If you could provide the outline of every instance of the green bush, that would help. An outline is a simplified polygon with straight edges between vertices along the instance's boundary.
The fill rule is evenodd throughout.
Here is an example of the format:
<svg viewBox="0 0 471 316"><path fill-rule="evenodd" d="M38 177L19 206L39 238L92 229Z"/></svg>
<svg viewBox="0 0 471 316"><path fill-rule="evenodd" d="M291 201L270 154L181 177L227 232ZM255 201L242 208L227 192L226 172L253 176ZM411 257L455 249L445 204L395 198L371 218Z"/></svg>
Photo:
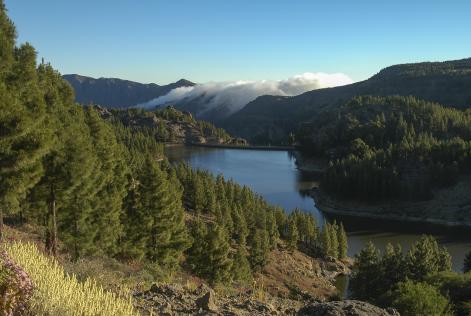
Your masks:
<svg viewBox="0 0 471 316"><path fill-rule="evenodd" d="M411 281L406 281L398 284L397 289L393 295L393 306L399 311L402 316L435 316L454 315L451 311L451 306L447 298L440 294L440 292L434 287L425 283L415 283Z"/></svg>

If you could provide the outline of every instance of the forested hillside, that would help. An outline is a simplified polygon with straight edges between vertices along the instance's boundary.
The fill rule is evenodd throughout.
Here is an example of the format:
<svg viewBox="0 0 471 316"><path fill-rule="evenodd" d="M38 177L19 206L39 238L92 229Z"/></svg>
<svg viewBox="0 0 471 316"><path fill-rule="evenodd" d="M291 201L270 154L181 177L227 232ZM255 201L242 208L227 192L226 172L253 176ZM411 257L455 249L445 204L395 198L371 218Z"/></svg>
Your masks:
<svg viewBox="0 0 471 316"><path fill-rule="evenodd" d="M232 134L245 138L254 143L290 143L289 134L295 131L303 122L311 120L324 111L340 107L353 97L363 95L386 96L390 95L411 96L428 101L441 103L443 106L464 109L471 106L471 59L467 59L443 62L433 62L397 65L386 68L367 80L348 85L332 88L314 90L295 97L262 96L246 105L243 109L236 113L220 124Z"/></svg>
<svg viewBox="0 0 471 316"><path fill-rule="evenodd" d="M108 110L100 107L98 109L104 119L109 120L115 127L120 138L125 137L132 138L137 134L143 134L152 138L161 143L199 144L203 143L218 144L224 144L240 142L245 143L243 139L236 139L230 136L225 130L216 127L212 124L206 121L196 120L189 112L181 112L170 106L152 111L137 108L122 110L112 109ZM131 130L132 135L125 135Z"/></svg>
<svg viewBox="0 0 471 316"><path fill-rule="evenodd" d="M298 134L302 150L309 155L326 157L330 162L322 181L322 189L339 197L368 201L396 198L415 200L430 198L434 189L455 184L462 175L471 173L471 111L447 108L434 103L418 100L412 97L359 97L353 99L344 106L336 110L324 112L311 122L303 125Z"/></svg>

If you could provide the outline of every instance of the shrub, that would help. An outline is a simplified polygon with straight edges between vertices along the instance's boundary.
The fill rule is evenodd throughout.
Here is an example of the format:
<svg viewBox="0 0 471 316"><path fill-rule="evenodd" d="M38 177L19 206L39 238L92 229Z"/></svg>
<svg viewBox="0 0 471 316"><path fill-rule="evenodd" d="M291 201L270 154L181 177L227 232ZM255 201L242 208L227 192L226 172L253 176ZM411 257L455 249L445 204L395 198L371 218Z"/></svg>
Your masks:
<svg viewBox="0 0 471 316"><path fill-rule="evenodd" d="M394 293L393 306L399 311L402 316L436 316L453 315L451 311L450 304L447 298L441 295L439 291L434 287L425 283L415 283L411 281L406 281L398 284L397 289Z"/></svg>
<svg viewBox="0 0 471 316"><path fill-rule="evenodd" d="M20 315L25 314L33 291L33 285L29 277L24 270L10 259L5 251L0 252L0 311L1 315Z"/></svg>
<svg viewBox="0 0 471 316"><path fill-rule="evenodd" d="M139 315L133 309L130 297L129 300L118 297L113 293L105 291L102 287L97 285L94 280L88 279L82 283L77 281L75 275L68 275L56 261L41 254L36 247L36 246L30 243L23 244L23 243L14 242L6 245L5 247L8 254L17 264L23 268L30 277L35 287L31 298L30 309L31 313L35 315L63 315L78 316L95 315L112 316L117 315L130 316Z"/></svg>

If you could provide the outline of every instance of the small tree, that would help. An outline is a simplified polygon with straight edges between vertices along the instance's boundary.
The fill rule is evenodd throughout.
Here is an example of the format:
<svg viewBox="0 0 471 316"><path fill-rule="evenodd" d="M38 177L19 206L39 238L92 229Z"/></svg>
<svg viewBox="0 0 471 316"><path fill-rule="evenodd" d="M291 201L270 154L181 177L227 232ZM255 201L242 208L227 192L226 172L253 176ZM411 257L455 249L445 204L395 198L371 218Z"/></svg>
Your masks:
<svg viewBox="0 0 471 316"><path fill-rule="evenodd" d="M471 251L469 251L466 255L464 260L463 271L465 273L471 271Z"/></svg>
<svg viewBox="0 0 471 316"><path fill-rule="evenodd" d="M266 263L269 250L269 238L266 230L259 229L255 229L252 236L251 235L249 246L250 244L250 253L249 260L251 264L252 269L256 271L261 269Z"/></svg>
<svg viewBox="0 0 471 316"><path fill-rule="evenodd" d="M353 298L361 300L365 300L373 302L380 295L380 291L378 283L378 279L381 275L379 265L380 259L379 252L373 244L372 242L368 242L365 248L362 249L355 257L355 266L350 282L350 288Z"/></svg>
<svg viewBox="0 0 471 316"><path fill-rule="evenodd" d="M344 228L342 222L338 227L338 232L337 230L338 237L339 251L338 249L339 255L339 259L343 259L347 257L348 243L346 232Z"/></svg>
<svg viewBox="0 0 471 316"><path fill-rule="evenodd" d="M238 248L233 261L232 270L232 275L234 280L239 281L246 283L250 282L252 278L252 273L249 262L247 257L248 255L247 251L244 245L240 245Z"/></svg>
<svg viewBox="0 0 471 316"><path fill-rule="evenodd" d="M291 218L289 221L288 230L288 237L287 241L288 243L288 247L291 251L296 249L297 247L298 240L299 236L295 218Z"/></svg>
<svg viewBox="0 0 471 316"><path fill-rule="evenodd" d="M219 283L224 283L230 281L231 277L231 271L232 261L228 258L229 254L229 241L227 233L223 226L215 224L210 229L207 235L207 243L208 247L206 250L207 257L206 264L208 268L208 272L206 276L212 284Z"/></svg>
<svg viewBox="0 0 471 316"><path fill-rule="evenodd" d="M331 235L329 231L330 225L329 223L325 222L322 230L320 238L321 246L321 252L323 256L327 256L330 255L331 251L332 244L331 239Z"/></svg>
<svg viewBox="0 0 471 316"><path fill-rule="evenodd" d="M441 295L437 289L432 286L425 283L415 283L411 281L407 281L398 284L397 290L394 293L393 306L404 316L436 316L453 315L450 309L450 304L446 297Z"/></svg>
<svg viewBox="0 0 471 316"><path fill-rule="evenodd" d="M407 266L410 278L417 281L423 281L427 275L438 272L445 271L449 271L451 268L451 257L446 249L439 246L435 238L431 236L424 235L410 249L406 257Z"/></svg>

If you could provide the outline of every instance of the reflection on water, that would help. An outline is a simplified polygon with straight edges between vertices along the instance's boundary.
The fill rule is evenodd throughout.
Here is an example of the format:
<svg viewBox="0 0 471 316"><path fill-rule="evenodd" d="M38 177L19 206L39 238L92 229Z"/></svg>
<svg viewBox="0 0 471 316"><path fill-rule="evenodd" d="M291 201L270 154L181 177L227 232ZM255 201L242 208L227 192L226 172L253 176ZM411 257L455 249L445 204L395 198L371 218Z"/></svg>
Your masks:
<svg viewBox="0 0 471 316"><path fill-rule="evenodd" d="M293 156L288 151L276 151L221 149L198 147L175 146L166 148L166 154L172 162L185 161L195 168L205 169L215 174L222 173L226 179L233 179L240 184L249 186L272 204L280 205L289 212L296 207L314 214L319 223L335 219L344 223L349 237L349 255L352 256L356 253L370 240L374 242L376 246L382 249L389 242L402 244L405 250L424 233L435 235L441 243L447 247L453 257L453 268L458 271L461 269L465 253L471 249L471 235L469 230L453 229L440 227L418 223L406 223L394 221L360 219L352 217L325 216L315 207L315 203L311 197L302 192L318 184L314 176L300 171L296 167Z"/></svg>

